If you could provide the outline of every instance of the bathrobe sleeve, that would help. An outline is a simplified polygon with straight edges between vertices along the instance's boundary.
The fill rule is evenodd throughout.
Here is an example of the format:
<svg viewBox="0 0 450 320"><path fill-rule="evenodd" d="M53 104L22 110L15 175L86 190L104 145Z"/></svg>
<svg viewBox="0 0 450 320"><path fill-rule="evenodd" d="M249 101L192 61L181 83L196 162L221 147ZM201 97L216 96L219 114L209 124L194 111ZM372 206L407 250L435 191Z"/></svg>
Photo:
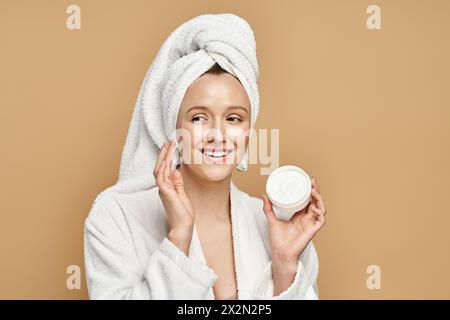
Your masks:
<svg viewBox="0 0 450 320"><path fill-rule="evenodd" d="M274 286L271 269L272 265L271 261L267 264L262 274L257 282L254 293L255 299L289 300L318 300L319 298L317 283L318 267L318 256L311 240L300 257L295 277L291 285L287 289L276 296L273 296L273 292Z"/></svg>
<svg viewBox="0 0 450 320"><path fill-rule="evenodd" d="M292 283L287 289L276 296L273 295L274 284L272 274L272 261L268 262L263 270L256 283L253 294L255 299L290 300L315 300L319 299L319 295L317 281L319 266L318 256L314 245L311 240L302 253L299 258L296 274ZM270 251L269 230L267 220L263 212L263 201L258 198L251 197L250 203L255 217L255 221L259 227L266 248Z"/></svg>
<svg viewBox="0 0 450 320"><path fill-rule="evenodd" d="M95 204L85 222L84 229L84 235L85 265L89 296L92 299L206 299L209 290L217 279L217 275L206 265L199 261L187 256L166 237L162 241L151 254L147 262L144 266L136 255L131 236L128 231L125 219L120 215L112 215L101 202Z"/></svg>

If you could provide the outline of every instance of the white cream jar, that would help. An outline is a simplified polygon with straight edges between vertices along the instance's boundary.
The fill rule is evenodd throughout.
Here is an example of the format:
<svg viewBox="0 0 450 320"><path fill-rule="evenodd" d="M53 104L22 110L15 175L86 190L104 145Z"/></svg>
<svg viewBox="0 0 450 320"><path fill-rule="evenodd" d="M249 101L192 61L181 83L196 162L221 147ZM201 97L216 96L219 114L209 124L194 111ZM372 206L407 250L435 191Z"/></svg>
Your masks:
<svg viewBox="0 0 450 320"><path fill-rule="evenodd" d="M298 167L290 165L277 168L273 171L268 178L266 184L266 193L271 202L272 202L274 211L278 219L285 220L289 220L294 214L307 206L310 201L312 185L310 177L305 171Z"/></svg>

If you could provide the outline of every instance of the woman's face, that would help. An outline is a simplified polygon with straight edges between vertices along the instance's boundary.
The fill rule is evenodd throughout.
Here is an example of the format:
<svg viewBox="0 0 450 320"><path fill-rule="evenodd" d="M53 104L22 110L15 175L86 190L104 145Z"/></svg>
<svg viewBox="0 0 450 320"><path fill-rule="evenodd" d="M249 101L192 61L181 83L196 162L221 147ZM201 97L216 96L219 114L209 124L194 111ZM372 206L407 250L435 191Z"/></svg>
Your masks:
<svg viewBox="0 0 450 320"><path fill-rule="evenodd" d="M206 73L197 79L191 84L186 92L180 107L177 122L177 136L182 156L182 163L188 167L194 174L210 181L219 181L231 175L236 166L242 158L247 147L250 124L250 101L244 88L236 78L228 73L218 74L212 74Z"/></svg>

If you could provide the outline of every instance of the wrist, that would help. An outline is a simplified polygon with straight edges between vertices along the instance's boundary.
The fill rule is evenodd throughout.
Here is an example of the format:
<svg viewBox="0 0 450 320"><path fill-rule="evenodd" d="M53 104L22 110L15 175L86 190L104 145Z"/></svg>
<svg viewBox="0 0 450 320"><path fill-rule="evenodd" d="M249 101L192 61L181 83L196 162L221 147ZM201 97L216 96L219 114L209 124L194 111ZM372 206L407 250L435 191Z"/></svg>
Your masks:
<svg viewBox="0 0 450 320"><path fill-rule="evenodd" d="M276 266L280 267L282 266L289 267L293 267L297 265L299 258L299 254L297 253L289 253L289 254L284 251L280 250L273 250L272 253L272 263Z"/></svg>
<svg viewBox="0 0 450 320"><path fill-rule="evenodd" d="M295 275L298 267L298 261L283 261L275 259L273 259L272 262L272 268L273 278L276 279L283 279L290 278Z"/></svg>
<svg viewBox="0 0 450 320"><path fill-rule="evenodd" d="M272 276L274 285L273 294L275 296L279 295L284 291L291 286L295 278L298 262L284 262L277 260L272 260Z"/></svg>
<svg viewBox="0 0 450 320"><path fill-rule="evenodd" d="M187 228L183 228L185 229L174 229L170 230L167 236L168 239L176 246L188 256L189 254L189 249L192 238L193 229Z"/></svg>

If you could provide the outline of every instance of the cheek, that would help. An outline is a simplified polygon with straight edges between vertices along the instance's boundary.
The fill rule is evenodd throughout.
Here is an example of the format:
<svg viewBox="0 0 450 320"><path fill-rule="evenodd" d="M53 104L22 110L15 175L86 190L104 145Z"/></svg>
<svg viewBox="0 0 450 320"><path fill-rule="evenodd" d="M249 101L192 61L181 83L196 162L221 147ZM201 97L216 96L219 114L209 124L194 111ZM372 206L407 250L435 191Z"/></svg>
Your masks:
<svg viewBox="0 0 450 320"><path fill-rule="evenodd" d="M227 135L228 139L227 140L231 141L228 143L232 143L239 149L244 148L247 146L249 138L248 137L248 130L245 126L242 128L231 128L227 129Z"/></svg>
<svg viewBox="0 0 450 320"><path fill-rule="evenodd" d="M177 137L180 151L182 154L183 159L185 163L195 163L197 154L197 149L203 147L202 134L201 136L202 128L198 125L194 125L191 121L181 122L181 128L177 128Z"/></svg>
<svg viewBox="0 0 450 320"><path fill-rule="evenodd" d="M194 134L193 133L193 129L190 122L182 121L177 126L177 139L180 149L185 149L183 150L190 149L192 146Z"/></svg>

